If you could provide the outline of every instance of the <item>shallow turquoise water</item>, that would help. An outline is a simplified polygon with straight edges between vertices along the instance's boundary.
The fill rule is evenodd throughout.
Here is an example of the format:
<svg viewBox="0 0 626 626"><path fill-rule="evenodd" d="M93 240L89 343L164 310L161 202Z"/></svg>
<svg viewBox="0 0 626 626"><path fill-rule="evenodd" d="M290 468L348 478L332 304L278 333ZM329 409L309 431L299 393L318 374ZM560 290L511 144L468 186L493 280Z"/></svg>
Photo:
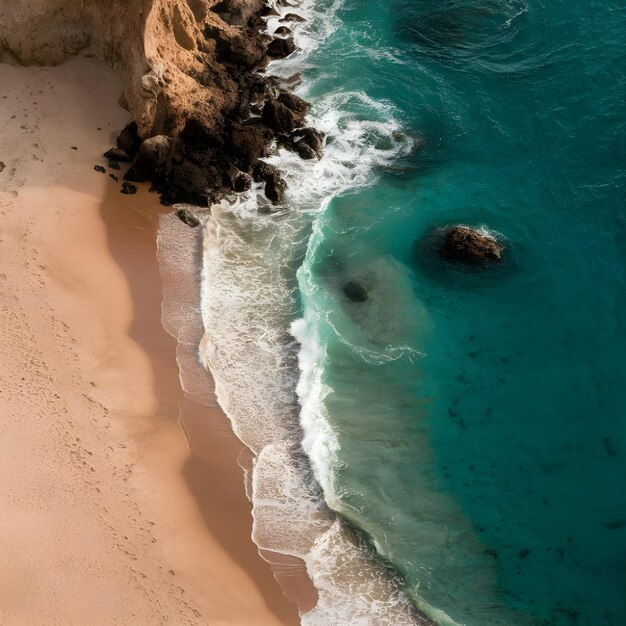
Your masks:
<svg viewBox="0 0 626 626"><path fill-rule="evenodd" d="M339 11L340 27L316 54L313 100L331 92L361 92L388 105L416 145L411 155L375 171L376 183L334 200L317 219L299 280L308 329L322 347L324 409L341 446L333 461L328 502L370 535L380 554L404 576L412 599L444 610L454 621L472 626L515 624L626 625L626 288L625 166L626 6L620 2L568 0L352 0ZM455 223L487 226L507 242L507 263L494 273L468 272L434 261L420 243L433 227ZM341 291L348 280L356 280L371 290L368 302L352 304ZM351 99L341 105L366 119L385 115Z"/></svg>

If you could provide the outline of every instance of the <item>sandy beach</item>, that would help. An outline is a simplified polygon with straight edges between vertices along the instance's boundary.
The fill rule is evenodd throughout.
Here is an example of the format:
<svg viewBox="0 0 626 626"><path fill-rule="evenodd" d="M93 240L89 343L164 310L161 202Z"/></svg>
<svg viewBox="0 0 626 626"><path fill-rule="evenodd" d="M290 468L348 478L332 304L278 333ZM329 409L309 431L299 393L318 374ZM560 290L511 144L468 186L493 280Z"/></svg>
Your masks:
<svg viewBox="0 0 626 626"><path fill-rule="evenodd" d="M155 243L160 207L157 197L142 187L136 195L121 195L119 182L93 168L106 163L101 156L130 117L117 103L122 87L118 75L96 59L77 59L53 69L0 65L0 210L2 224L0 240L0 624L209 624L266 625L299 623L296 606L287 601L250 538L251 516L237 459L243 447L223 423L219 409L190 406L180 388L174 341L161 327L161 288ZM193 454L177 419L184 408L193 427Z"/></svg>

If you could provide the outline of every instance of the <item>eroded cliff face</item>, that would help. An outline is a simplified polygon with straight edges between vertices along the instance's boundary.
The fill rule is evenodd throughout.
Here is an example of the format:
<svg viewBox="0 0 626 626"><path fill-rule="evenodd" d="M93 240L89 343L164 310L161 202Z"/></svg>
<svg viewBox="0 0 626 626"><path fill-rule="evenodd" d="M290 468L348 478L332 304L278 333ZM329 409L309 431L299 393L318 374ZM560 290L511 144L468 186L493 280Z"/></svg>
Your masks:
<svg viewBox="0 0 626 626"><path fill-rule="evenodd" d="M206 28L221 33L224 40L241 37L247 21L260 9L260 3L255 0L243 2L238 15L233 16L216 11L217 0L22 0L0 3L0 59L26 64L58 64L77 54L98 56L122 71L125 85L124 101L138 123L140 136L177 133L190 115L200 118L210 127L221 123L220 114L235 105L237 86L224 65L217 60L217 40L205 37ZM229 25L222 16L235 23Z"/></svg>

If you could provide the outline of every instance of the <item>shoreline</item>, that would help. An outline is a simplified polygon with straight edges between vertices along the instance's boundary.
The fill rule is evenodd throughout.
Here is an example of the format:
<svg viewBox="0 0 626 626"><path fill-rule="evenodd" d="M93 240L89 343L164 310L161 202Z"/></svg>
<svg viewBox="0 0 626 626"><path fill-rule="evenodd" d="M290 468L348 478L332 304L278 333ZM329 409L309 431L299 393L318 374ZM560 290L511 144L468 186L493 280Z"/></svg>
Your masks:
<svg viewBox="0 0 626 626"><path fill-rule="evenodd" d="M133 197L119 194L119 184L91 169L128 115L115 104L121 87L116 74L99 61L80 59L52 69L0 66L8 96L0 101L5 114L1 157L7 168L1 172L4 256L2 326L4 336L2 402L9 418L2 431L3 509L9 513L0 524L0 548L5 566L0 576L0 615L10 623L75 620L90 623L156 622L174 617L181 623L252 624L298 624L295 608L286 601L250 538L249 503L245 497L233 434L221 433L218 458L211 458L212 473L207 477L207 458L191 454L175 418L184 399L179 389L173 342L160 327L160 285L153 234L156 229L155 197L142 191ZM36 89L27 77L38 79Z"/></svg>

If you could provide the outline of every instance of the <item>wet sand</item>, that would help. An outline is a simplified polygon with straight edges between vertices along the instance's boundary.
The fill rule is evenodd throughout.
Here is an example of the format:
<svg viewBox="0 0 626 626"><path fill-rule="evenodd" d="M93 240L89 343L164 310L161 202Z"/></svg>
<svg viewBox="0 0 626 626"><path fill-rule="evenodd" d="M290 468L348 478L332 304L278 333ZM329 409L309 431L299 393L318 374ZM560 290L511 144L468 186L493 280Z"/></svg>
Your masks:
<svg viewBox="0 0 626 626"><path fill-rule="evenodd" d="M243 450L219 409L192 404L180 390L175 341L161 327L161 285L155 243L159 212L166 210L144 189L131 196L119 193L120 183L92 168L106 163L100 157L129 116L115 104L122 87L116 74L95 60L79 59L57 68L18 68L0 64L0 160L6 165L0 176L0 511L0 622L8 624L222 624L261 625L299 623L295 606L287 601L250 538L251 516L237 459ZM184 428L192 440L192 452L178 422L181 414Z"/></svg>

